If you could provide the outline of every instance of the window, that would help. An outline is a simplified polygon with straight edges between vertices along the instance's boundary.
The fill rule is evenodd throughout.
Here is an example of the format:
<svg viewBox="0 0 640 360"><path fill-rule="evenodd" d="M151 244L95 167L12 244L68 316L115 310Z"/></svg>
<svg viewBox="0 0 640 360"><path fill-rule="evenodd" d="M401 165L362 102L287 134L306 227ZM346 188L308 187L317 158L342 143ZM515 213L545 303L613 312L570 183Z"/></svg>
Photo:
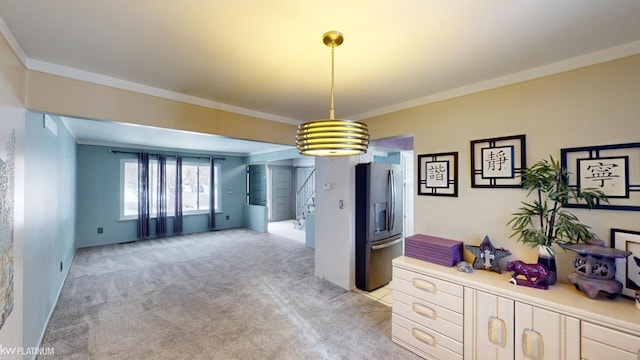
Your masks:
<svg viewBox="0 0 640 360"><path fill-rule="evenodd" d="M206 163L190 162L184 161L182 167L182 181L183 215L208 211L210 206L210 165ZM137 159L121 159L121 195L120 218L125 219L137 218L138 212L138 164ZM176 159L167 159L165 191L167 199L167 216L173 216L175 211ZM155 217L156 212L158 188L157 171L158 161L150 158L149 165L150 216ZM215 164L214 182L215 200L214 209L220 212L220 194L219 190L220 164Z"/></svg>
<svg viewBox="0 0 640 360"><path fill-rule="evenodd" d="M137 217L138 211L138 165L137 160L123 159L121 161L121 191L123 195L122 197L121 212L121 217L126 218L133 217Z"/></svg>
<svg viewBox="0 0 640 360"><path fill-rule="evenodd" d="M209 182L210 174L210 164L203 164L183 162L182 171L182 192L183 212L194 211L200 211L209 210L209 198L210 186Z"/></svg>

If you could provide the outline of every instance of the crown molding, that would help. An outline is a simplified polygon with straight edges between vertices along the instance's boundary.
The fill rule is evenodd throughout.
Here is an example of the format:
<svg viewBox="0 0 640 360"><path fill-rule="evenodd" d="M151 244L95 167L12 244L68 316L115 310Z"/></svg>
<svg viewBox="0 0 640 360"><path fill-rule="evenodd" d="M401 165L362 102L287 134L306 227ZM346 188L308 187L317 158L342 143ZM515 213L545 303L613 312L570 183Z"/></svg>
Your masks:
<svg viewBox="0 0 640 360"><path fill-rule="evenodd" d="M0 33L4 37L11 48L26 69L27 58L24 52L12 34L7 25L5 21L0 16Z"/></svg>
<svg viewBox="0 0 640 360"><path fill-rule="evenodd" d="M99 74L64 66L51 63L30 58L26 58L27 69L41 72L87 82L111 87L162 98L200 106L268 120L297 125L301 123L301 121L289 118L243 108L176 92Z"/></svg>
<svg viewBox="0 0 640 360"><path fill-rule="evenodd" d="M626 44L564 60L523 71L476 83L449 90L393 105L350 117L349 118L355 120L362 120L428 104L489 90L522 82L569 71L630 56L640 54L640 40Z"/></svg>

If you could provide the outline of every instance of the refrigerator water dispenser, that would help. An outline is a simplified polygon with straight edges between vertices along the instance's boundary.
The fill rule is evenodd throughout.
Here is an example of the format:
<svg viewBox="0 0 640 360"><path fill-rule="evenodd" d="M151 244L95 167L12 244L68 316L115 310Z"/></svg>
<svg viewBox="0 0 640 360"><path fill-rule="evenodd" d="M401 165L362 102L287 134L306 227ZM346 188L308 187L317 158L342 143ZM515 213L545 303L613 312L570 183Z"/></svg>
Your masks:
<svg viewBox="0 0 640 360"><path fill-rule="evenodd" d="M374 229L375 233L379 233L387 230L387 202L374 202L375 220L375 225Z"/></svg>

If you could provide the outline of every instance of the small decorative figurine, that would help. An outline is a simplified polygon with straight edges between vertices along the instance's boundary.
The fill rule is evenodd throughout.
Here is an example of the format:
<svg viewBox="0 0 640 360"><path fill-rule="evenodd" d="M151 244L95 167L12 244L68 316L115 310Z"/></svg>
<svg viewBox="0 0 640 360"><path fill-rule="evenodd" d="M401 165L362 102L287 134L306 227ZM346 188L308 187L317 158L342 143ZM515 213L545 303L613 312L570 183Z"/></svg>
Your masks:
<svg viewBox="0 0 640 360"><path fill-rule="evenodd" d="M500 273L502 272L497 261L512 254L509 251L502 248L497 249L493 246L488 236L485 236L480 246L465 245L465 248L470 251L476 256L473 265L473 269L480 269L491 270Z"/></svg>
<svg viewBox="0 0 640 360"><path fill-rule="evenodd" d="M465 261L462 261L457 264L457 270L461 272L473 273L473 269L471 265Z"/></svg>
<svg viewBox="0 0 640 360"><path fill-rule="evenodd" d="M511 271L511 277L509 281L518 285L531 287L541 289L548 289L548 285L543 282L551 275L550 270L545 266L541 264L527 264L520 260L516 260L506 264L505 270Z"/></svg>
<svg viewBox="0 0 640 360"><path fill-rule="evenodd" d="M610 299L616 298L622 291L624 285L615 279L616 269L616 259L624 259L633 253L629 251L624 251L613 248L604 247L604 241L597 239L587 239L584 244L560 244L562 248L578 253L573 261L575 271L568 275L569 282L584 293L589 298L593 299L600 295L604 295Z"/></svg>

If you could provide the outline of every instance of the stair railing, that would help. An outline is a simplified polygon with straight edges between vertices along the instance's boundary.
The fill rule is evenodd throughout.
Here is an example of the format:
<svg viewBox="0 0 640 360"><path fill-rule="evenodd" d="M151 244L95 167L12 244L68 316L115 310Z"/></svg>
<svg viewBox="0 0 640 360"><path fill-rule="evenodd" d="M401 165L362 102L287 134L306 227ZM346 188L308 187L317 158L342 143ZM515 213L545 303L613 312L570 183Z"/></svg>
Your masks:
<svg viewBox="0 0 640 360"><path fill-rule="evenodd" d="M315 194L315 168L309 174L300 188L296 192L296 216L302 214L305 206L309 205L312 199Z"/></svg>

